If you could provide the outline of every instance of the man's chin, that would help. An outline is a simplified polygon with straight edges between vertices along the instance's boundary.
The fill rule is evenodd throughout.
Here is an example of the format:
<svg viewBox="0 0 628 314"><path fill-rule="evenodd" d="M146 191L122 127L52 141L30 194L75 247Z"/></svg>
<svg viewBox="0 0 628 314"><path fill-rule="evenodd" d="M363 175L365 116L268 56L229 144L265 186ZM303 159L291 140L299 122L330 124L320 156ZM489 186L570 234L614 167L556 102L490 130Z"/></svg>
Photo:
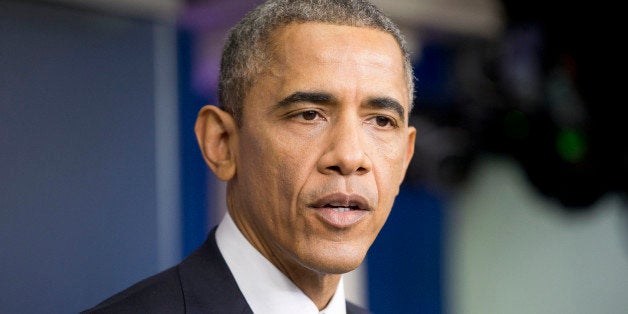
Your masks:
<svg viewBox="0 0 628 314"><path fill-rule="evenodd" d="M331 274L340 275L348 273L358 268L361 264L363 260L364 259L360 259L359 262L350 264L350 265L346 264L342 265L328 267L326 273Z"/></svg>
<svg viewBox="0 0 628 314"><path fill-rule="evenodd" d="M314 257L311 257L304 261L302 261L302 264L315 271L324 274L335 274L339 275L347 273L354 270L360 266L364 259L367 251L361 252L334 252L337 254L334 254L333 250L329 250L325 254Z"/></svg>

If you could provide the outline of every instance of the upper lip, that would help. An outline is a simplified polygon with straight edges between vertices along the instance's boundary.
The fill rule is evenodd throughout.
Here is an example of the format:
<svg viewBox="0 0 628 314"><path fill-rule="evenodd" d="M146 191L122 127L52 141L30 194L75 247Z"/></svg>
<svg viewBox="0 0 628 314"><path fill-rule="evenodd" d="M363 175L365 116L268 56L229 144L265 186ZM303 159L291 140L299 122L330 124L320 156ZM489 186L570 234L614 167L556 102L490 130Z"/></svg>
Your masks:
<svg viewBox="0 0 628 314"><path fill-rule="evenodd" d="M313 203L309 206L316 208L331 207L352 207L357 210L370 210L369 202L366 198L358 194L333 193L324 196L318 199Z"/></svg>

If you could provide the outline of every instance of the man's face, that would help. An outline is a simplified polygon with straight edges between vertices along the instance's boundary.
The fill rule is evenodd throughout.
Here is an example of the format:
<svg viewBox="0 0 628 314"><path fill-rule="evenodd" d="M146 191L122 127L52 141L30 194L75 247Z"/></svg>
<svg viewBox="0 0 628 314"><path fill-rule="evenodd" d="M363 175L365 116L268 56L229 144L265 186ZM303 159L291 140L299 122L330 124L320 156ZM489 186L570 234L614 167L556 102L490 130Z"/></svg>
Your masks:
<svg viewBox="0 0 628 314"><path fill-rule="evenodd" d="M388 217L413 151L415 129L408 126L409 102L401 51L392 35L373 29L315 23L289 24L275 32L272 40L273 58L265 72L258 76L245 100L235 153L236 173L229 183L229 204L233 218L248 240L279 268L285 271L303 267L324 274L344 273L358 267Z"/></svg>

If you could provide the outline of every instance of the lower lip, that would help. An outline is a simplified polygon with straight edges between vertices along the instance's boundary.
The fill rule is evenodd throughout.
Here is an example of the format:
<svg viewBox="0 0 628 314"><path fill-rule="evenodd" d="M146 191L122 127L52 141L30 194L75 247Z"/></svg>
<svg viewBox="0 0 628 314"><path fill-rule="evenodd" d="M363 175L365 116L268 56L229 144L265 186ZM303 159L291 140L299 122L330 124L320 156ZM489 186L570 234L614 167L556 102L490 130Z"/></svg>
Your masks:
<svg viewBox="0 0 628 314"><path fill-rule="evenodd" d="M316 208L315 210L324 221L328 224L337 228L346 228L351 226L359 222L363 218L367 215L368 211L364 210L351 210L344 212L339 212L331 208Z"/></svg>

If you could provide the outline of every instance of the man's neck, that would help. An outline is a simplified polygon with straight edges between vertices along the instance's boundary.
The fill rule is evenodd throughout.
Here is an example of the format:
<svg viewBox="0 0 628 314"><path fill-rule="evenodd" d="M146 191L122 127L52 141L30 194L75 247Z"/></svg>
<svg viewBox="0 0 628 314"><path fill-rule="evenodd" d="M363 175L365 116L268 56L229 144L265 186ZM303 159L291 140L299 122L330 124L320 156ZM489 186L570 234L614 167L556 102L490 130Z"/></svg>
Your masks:
<svg viewBox="0 0 628 314"><path fill-rule="evenodd" d="M339 281L342 275L336 274L321 273L306 267L298 263L294 259L285 258L281 259L270 252L281 252L281 250L268 247L257 237L256 233L246 227L246 224L239 223L239 217L230 213L235 224L246 239L254 247L269 261L286 276L314 302L319 310L324 309L334 295L338 286Z"/></svg>
<svg viewBox="0 0 628 314"><path fill-rule="evenodd" d="M227 214L216 231L216 240L220 251L231 270L241 290L255 313L319 313L322 309L327 313L345 313L345 296L342 275L326 275L320 276L305 267L294 267L294 265L283 265L275 264L252 245L235 223L231 216ZM286 272L285 269L306 269L309 271Z"/></svg>
<svg viewBox="0 0 628 314"><path fill-rule="evenodd" d="M316 272L301 265L294 265L291 267L280 267L271 260L275 266L279 269L298 287L315 303L319 310L324 309L336 292L341 275L335 274L323 274Z"/></svg>

